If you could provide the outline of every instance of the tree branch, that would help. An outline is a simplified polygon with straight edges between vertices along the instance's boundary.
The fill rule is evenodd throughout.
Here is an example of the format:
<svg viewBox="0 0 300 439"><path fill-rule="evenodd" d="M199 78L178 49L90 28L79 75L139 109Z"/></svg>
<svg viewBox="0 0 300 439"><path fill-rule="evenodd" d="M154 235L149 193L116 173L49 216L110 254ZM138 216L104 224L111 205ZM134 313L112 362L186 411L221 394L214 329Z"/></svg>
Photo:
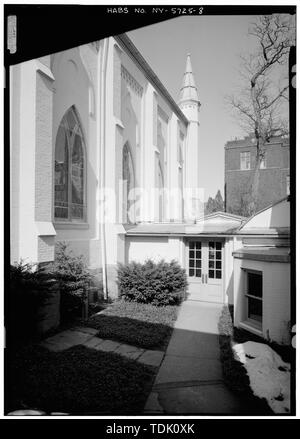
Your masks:
<svg viewBox="0 0 300 439"><path fill-rule="evenodd" d="M287 86L285 87L284 87L276 97L267 104L262 106L261 108L264 110L268 109L269 108L273 105L274 105L275 102L282 97L284 97L287 99L286 96L284 96L284 92L290 88Z"/></svg>

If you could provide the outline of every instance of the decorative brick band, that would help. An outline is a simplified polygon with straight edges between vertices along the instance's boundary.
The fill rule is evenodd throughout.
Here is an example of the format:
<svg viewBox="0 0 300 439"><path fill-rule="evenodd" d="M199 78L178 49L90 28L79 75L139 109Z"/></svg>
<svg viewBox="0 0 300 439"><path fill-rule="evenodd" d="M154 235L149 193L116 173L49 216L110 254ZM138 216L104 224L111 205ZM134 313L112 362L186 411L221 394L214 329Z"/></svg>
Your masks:
<svg viewBox="0 0 300 439"><path fill-rule="evenodd" d="M142 97L143 92L143 88L136 80L127 70L122 64L121 69L121 76L133 91L134 92L139 96Z"/></svg>

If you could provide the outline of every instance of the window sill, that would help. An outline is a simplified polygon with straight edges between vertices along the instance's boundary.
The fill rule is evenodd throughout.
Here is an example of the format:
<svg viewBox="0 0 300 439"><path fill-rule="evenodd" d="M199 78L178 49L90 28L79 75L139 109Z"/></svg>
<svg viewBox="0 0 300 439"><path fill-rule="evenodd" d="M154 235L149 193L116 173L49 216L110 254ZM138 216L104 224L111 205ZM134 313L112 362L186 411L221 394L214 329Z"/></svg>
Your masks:
<svg viewBox="0 0 300 439"><path fill-rule="evenodd" d="M55 229L89 229L89 224L87 223L66 222L65 222L54 222L54 225Z"/></svg>
<svg viewBox="0 0 300 439"><path fill-rule="evenodd" d="M263 333L262 330L255 326L255 324L249 320L245 320L247 321L241 322L237 325L241 328L253 333L254 334L263 337Z"/></svg>

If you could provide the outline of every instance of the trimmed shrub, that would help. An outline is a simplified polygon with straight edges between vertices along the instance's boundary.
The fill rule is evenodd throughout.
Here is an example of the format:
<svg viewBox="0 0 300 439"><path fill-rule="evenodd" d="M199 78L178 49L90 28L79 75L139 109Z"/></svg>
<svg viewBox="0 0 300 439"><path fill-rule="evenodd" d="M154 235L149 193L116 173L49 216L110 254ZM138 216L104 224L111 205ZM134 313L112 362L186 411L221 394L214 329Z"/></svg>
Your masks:
<svg viewBox="0 0 300 439"><path fill-rule="evenodd" d="M187 283L186 273L175 260L168 262L162 260L157 263L149 259L143 263L131 262L128 264L119 264L118 269L118 283L120 296L125 300L143 303L150 303L157 306L174 305L179 304L183 299Z"/></svg>
<svg viewBox="0 0 300 439"><path fill-rule="evenodd" d="M55 257L55 261L47 266L47 270L57 280L61 296L61 300L60 304L61 310L61 322L66 323L78 317L82 317L84 305L87 299L88 292L91 282L92 277L89 271L82 255L78 256L73 254L73 252L69 249L67 243L58 243Z"/></svg>
<svg viewBox="0 0 300 439"><path fill-rule="evenodd" d="M30 339L40 332L41 325L41 321L45 316L42 315L42 311L51 301L55 301L58 294L58 286L56 281L52 274L47 272L45 269L34 264L25 264L22 260L20 263L10 266L10 275L9 288L6 289L6 320L5 322L7 333L8 344L14 343L21 343Z"/></svg>

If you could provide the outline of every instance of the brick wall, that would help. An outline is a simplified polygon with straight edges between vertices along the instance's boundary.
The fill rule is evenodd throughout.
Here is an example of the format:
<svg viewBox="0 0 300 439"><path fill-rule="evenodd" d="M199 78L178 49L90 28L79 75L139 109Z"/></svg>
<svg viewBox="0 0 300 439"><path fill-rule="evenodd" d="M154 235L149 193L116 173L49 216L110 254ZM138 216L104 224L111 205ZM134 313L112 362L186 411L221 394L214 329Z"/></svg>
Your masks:
<svg viewBox="0 0 300 439"><path fill-rule="evenodd" d="M52 221L52 92L53 94L52 83L43 75L37 72L36 95L36 138L35 177L36 181L35 186L35 221Z"/></svg>
<svg viewBox="0 0 300 439"><path fill-rule="evenodd" d="M228 142L225 148L225 191L226 211L233 213L241 213L242 200L248 201L254 174L256 151L255 143L254 145L249 138L244 140ZM289 175L289 146L285 140L281 140L281 142L275 141L266 147L266 169L261 169L259 177L259 198L257 208L259 210L286 196L286 176ZM249 151L251 155L251 170L240 170L240 153Z"/></svg>
<svg viewBox="0 0 300 439"><path fill-rule="evenodd" d="M55 239L55 236L39 236L38 239L38 259L39 263L48 262L53 261L54 259Z"/></svg>

